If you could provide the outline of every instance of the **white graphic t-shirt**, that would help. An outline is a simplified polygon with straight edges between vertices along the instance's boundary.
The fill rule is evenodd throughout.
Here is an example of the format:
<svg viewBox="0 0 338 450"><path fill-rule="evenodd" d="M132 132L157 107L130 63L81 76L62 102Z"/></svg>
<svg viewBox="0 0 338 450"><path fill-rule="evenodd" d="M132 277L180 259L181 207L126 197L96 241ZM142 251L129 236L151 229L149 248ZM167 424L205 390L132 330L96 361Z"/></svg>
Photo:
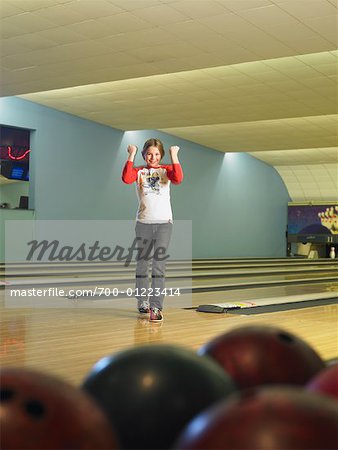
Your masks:
<svg viewBox="0 0 338 450"><path fill-rule="evenodd" d="M180 164L164 165L155 168L149 167L133 167L132 161L127 161L123 170L122 176L122 180L128 184L136 181L136 188L139 205L136 218L139 222L150 223L172 222L173 218L170 200L170 183L179 184L183 179L183 173Z"/></svg>
<svg viewBox="0 0 338 450"><path fill-rule="evenodd" d="M137 220L143 222L166 221L172 221L172 212L170 200L170 181L167 175L167 170L163 167L158 168L144 168L138 171L138 175L136 185L137 194L139 202L139 205L137 213Z"/></svg>

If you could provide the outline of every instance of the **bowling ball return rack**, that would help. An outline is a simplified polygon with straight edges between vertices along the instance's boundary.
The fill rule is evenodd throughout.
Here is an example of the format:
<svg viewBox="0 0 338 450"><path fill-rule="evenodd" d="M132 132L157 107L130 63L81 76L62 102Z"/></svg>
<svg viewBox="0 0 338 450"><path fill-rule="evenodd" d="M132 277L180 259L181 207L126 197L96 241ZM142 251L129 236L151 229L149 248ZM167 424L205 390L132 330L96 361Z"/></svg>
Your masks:
<svg viewBox="0 0 338 450"><path fill-rule="evenodd" d="M188 309L194 309L198 312L222 314L226 313L247 315L282 311L334 304L338 303L338 292L326 292L324 293L318 293L294 295L290 296L264 298L247 301L243 300L239 301L220 303L202 304L197 307Z"/></svg>

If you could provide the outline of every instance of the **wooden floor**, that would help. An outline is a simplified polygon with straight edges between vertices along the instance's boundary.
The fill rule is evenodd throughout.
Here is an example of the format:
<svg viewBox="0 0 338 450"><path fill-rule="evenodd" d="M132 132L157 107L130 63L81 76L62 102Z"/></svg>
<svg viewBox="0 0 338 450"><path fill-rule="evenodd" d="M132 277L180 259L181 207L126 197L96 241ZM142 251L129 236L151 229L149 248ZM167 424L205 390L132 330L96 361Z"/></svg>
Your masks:
<svg viewBox="0 0 338 450"><path fill-rule="evenodd" d="M202 281L211 287L209 292L200 292L194 289L186 304L166 301L164 310L165 318L162 324L151 323L136 311L135 300L130 298L114 303L109 299L102 301L93 301L86 299L72 300L65 298L51 304L46 308L46 300L24 308L20 302L9 302L4 288L0 289L0 361L2 366L16 366L33 368L56 375L74 384L79 384L95 362L104 356L132 346L157 343L174 344L196 349L213 337L234 327L250 324L266 324L280 327L304 339L325 359L337 358L338 354L338 305L315 306L307 308L253 315L235 314L212 314L198 312L193 309L183 309L183 306L197 306L201 304L249 300L256 302L264 298L333 292L338 294L337 261L332 265L323 261L312 262L289 260L261 261L248 261L225 262L231 278L230 267L242 265L243 276L258 281L260 276L257 272L257 263L262 267L271 264L272 271L277 265L290 263L294 269L301 265L314 266L313 274L308 274L309 280L313 277L314 283L287 284L289 274L285 276L285 284L276 286L272 284L259 287L241 288L242 277L237 278L237 285L226 286L227 281L223 280L224 290L212 290L215 283L214 278L200 280L198 266L207 264L207 261L195 262L193 281L195 285ZM318 274L318 266L329 264L328 268L336 279L332 281L314 281ZM43 273L39 270L37 274L27 274L26 282L34 284ZM14 283L27 268L15 267L15 278L5 278ZM220 261L212 261L209 271L214 272ZM50 283L62 282L56 273ZM251 265L251 274L246 269L246 264ZM77 274L83 279L89 274ZM4 266L0 266L0 271L4 274Z"/></svg>
<svg viewBox="0 0 338 450"><path fill-rule="evenodd" d="M77 309L76 307L65 309L49 309L33 308L29 309L9 308L4 307L4 292L0 291L0 306L1 322L0 347L1 365L22 366L31 367L59 376L72 383L79 384L94 363L103 356L131 346L155 343L168 343L182 345L195 349L211 338L234 327L249 324L266 324L279 326L303 338L318 351L323 358L328 359L338 356L338 305L323 306L251 316L224 314L209 314L169 307L165 312L165 321L161 324L154 324L143 318L133 309Z"/></svg>

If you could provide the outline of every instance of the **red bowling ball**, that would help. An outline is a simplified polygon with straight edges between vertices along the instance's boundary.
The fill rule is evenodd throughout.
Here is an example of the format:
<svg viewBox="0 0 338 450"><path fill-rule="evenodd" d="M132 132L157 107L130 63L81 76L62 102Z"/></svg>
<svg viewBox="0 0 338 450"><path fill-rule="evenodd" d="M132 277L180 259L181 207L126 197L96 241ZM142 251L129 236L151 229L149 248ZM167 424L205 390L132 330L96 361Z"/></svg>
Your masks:
<svg viewBox="0 0 338 450"><path fill-rule="evenodd" d="M338 358L332 358L328 360L326 360L326 365L329 366L333 365L338 364Z"/></svg>
<svg viewBox="0 0 338 450"><path fill-rule="evenodd" d="M338 362L337 364L329 366L323 370L311 380L306 386L308 390L322 394L328 395L338 400Z"/></svg>
<svg viewBox="0 0 338 450"><path fill-rule="evenodd" d="M97 449L118 449L116 441L107 419L95 403L83 392L54 377L25 369L3 368L0 372L0 449L7 449Z"/></svg>
<svg viewBox="0 0 338 450"><path fill-rule="evenodd" d="M338 448L338 404L330 398L308 392L298 387L283 388L271 387L247 391L238 396L234 396L199 415L187 426L174 447L175 450L270 450L329 449L333 450Z"/></svg>
<svg viewBox="0 0 338 450"><path fill-rule="evenodd" d="M299 338L282 329L270 326L243 326L232 330L215 338L201 348L198 353L202 355L208 355L218 362L233 379L240 389L249 388L261 385L274 384L304 385L314 376L325 367L325 363L310 345Z"/></svg>

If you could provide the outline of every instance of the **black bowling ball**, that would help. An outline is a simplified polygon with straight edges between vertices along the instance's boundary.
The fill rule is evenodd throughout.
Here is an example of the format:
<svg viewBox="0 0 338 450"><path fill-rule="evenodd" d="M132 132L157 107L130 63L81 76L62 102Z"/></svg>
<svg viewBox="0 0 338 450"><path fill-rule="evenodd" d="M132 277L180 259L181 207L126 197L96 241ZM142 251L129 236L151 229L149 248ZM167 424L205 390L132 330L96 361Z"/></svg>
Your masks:
<svg viewBox="0 0 338 450"><path fill-rule="evenodd" d="M226 397L235 390L232 380L217 364L207 357L200 357L190 350L170 345L151 345L138 347L101 359L93 368L83 383L83 388L93 396L106 413L118 435L122 448L127 449L166 449L171 447L179 434L185 426L194 416L213 404Z"/></svg>

